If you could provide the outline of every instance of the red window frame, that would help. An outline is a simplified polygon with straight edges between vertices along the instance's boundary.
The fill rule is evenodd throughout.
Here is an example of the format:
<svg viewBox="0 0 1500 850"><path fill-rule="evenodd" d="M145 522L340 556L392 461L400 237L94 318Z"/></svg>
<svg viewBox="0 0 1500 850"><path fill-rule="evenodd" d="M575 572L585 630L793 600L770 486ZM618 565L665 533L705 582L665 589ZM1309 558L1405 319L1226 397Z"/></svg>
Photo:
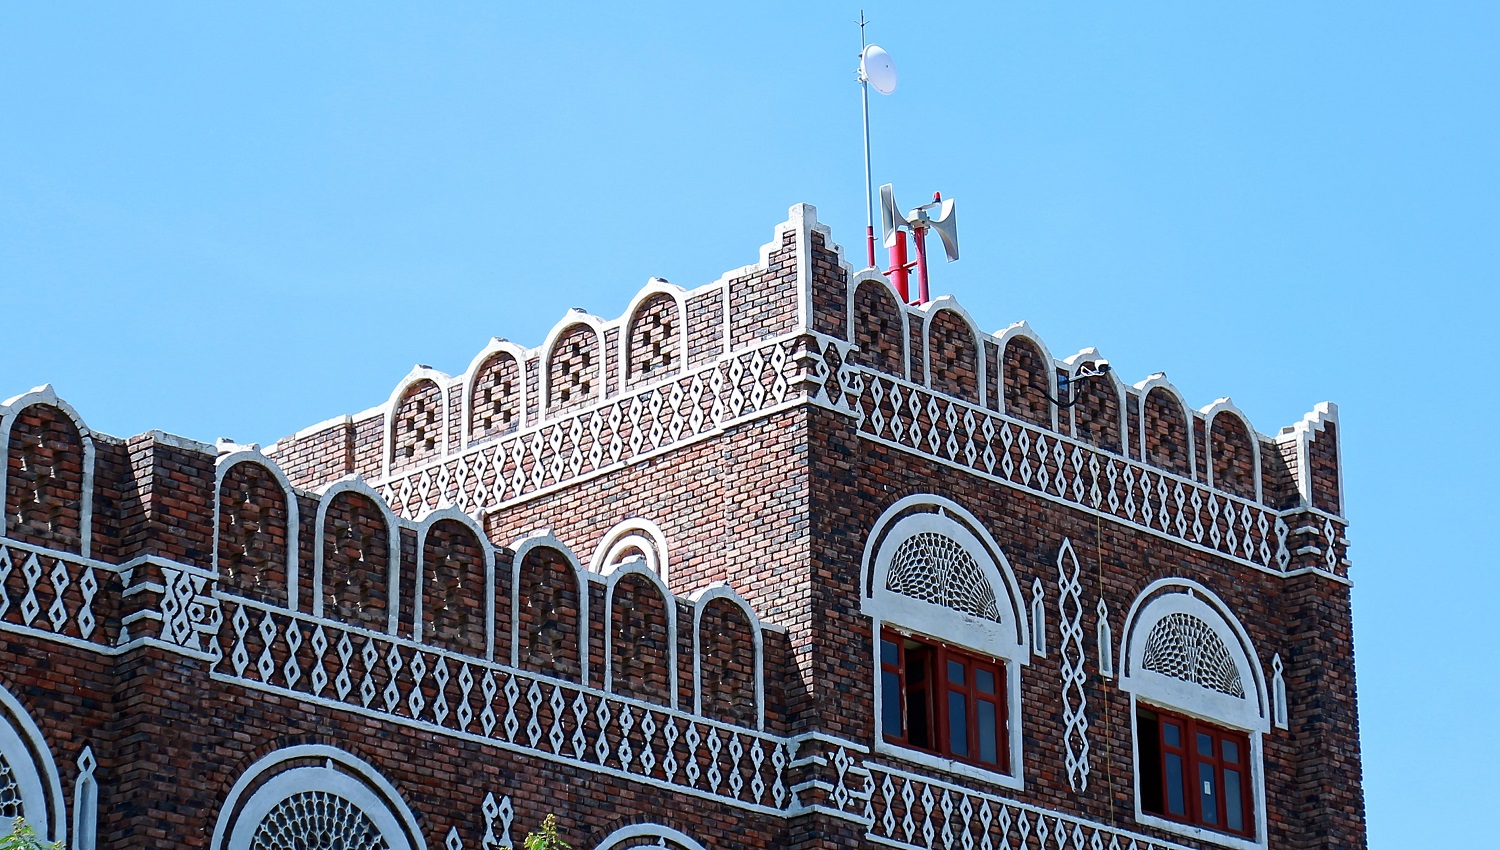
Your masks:
<svg viewBox="0 0 1500 850"><path fill-rule="evenodd" d="M882 697L883 738L887 742L988 769L1009 773L1011 769L1009 746L1006 666L1002 661L885 626L880 633L880 672L884 682ZM889 720L899 716L900 726L893 731ZM993 749L994 760L986 759L987 749ZM899 713L891 702L899 699ZM896 652L887 651L892 643Z"/></svg>
<svg viewBox="0 0 1500 850"><path fill-rule="evenodd" d="M1144 704L1137 707L1138 742L1142 743L1141 760L1156 759L1151 772L1142 771L1142 811L1163 818L1237 836L1253 838L1255 826L1251 777L1249 736L1245 733L1225 728L1153 706ZM1180 795L1182 812L1173 812L1173 791ZM1158 784L1150 798L1144 785L1150 778ZM1174 758L1179 768L1175 784L1170 766ZM1176 729L1176 745L1172 744L1168 728ZM1149 751L1149 737L1154 730L1154 752Z"/></svg>

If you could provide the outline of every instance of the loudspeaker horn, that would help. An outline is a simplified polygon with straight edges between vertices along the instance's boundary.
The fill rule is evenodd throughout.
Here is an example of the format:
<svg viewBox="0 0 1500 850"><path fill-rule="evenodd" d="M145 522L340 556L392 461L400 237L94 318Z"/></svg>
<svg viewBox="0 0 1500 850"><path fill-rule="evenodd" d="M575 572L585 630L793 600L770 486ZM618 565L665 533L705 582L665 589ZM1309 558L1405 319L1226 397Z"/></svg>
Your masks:
<svg viewBox="0 0 1500 850"><path fill-rule="evenodd" d="M946 256L948 262L956 261L959 257L959 250L957 230L955 201L951 199L945 199L941 203L939 216L931 221L930 227L939 235L943 243Z"/></svg>
<svg viewBox="0 0 1500 850"><path fill-rule="evenodd" d="M905 217L900 213L894 197L893 184L888 183L880 186L880 198L883 244L887 249L895 246L897 229L906 223Z"/></svg>

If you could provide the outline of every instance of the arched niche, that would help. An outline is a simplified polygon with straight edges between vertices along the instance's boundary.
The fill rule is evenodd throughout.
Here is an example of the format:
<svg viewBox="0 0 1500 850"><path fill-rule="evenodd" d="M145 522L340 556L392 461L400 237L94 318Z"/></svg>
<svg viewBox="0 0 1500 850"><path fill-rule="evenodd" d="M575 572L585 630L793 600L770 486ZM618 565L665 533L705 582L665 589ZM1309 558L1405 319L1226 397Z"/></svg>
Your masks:
<svg viewBox="0 0 1500 850"><path fill-rule="evenodd" d="M542 371L543 383L541 392L547 412L556 413L572 409L603 397L605 378L602 328L596 318L575 312L570 321L554 330L546 345L546 359Z"/></svg>
<svg viewBox="0 0 1500 850"><path fill-rule="evenodd" d="M903 378L908 377L906 343L908 336L908 314L893 289L882 277L870 276L855 281L849 307L848 338L857 348L849 355L852 363Z"/></svg>
<svg viewBox="0 0 1500 850"><path fill-rule="evenodd" d="M453 652L492 659L495 634L495 569L493 548L489 546L482 529L475 520L457 509L449 507L427 514L417 526L419 544L413 639Z"/></svg>
<svg viewBox="0 0 1500 850"><path fill-rule="evenodd" d="M1243 413L1226 398L1218 400L1201 411L1208 424L1208 439L1206 448L1209 455L1209 485L1246 499L1261 500L1259 439Z"/></svg>
<svg viewBox="0 0 1500 850"><path fill-rule="evenodd" d="M605 534L596 548L590 562L589 571L598 574L607 574L616 566L635 559L643 560L648 568L660 576L664 583L668 581L670 564L665 533L655 522L642 518L631 518L618 523Z"/></svg>
<svg viewBox="0 0 1500 850"><path fill-rule="evenodd" d="M929 303L924 338L927 368L927 383L933 390L977 404L982 404L981 388L984 380L984 370L979 345L979 336L972 321L952 300L945 297Z"/></svg>
<svg viewBox="0 0 1500 850"><path fill-rule="evenodd" d="M524 422L527 405L523 365L526 358L526 352L511 342L495 339L477 356L468 371L462 416L467 444L510 433L520 428Z"/></svg>
<svg viewBox="0 0 1500 850"><path fill-rule="evenodd" d="M525 670L581 683L588 682L589 666L587 625L589 621L587 582L576 558L568 547L549 533L524 538L513 547L511 618L511 665Z"/></svg>
<svg viewBox="0 0 1500 850"><path fill-rule="evenodd" d="M360 478L348 478L329 486L320 497L314 531L315 549L313 614L374 630L395 633L399 611L400 563L399 526L384 500Z"/></svg>
<svg viewBox="0 0 1500 850"><path fill-rule="evenodd" d="M450 379L447 375L424 367L417 367L403 381L387 404L385 469L388 473L418 465L444 454L448 443L448 403L445 388Z"/></svg>
<svg viewBox="0 0 1500 850"><path fill-rule="evenodd" d="M761 623L750 605L725 582L716 582L690 596L693 606L694 668L694 713L739 725L764 728L764 650Z"/></svg>
<svg viewBox="0 0 1500 850"><path fill-rule="evenodd" d="M674 708L678 689L677 664L677 603L658 574L640 558L616 565L609 574L605 594L607 625L604 637L604 656L608 665L604 672L605 689L618 694Z"/></svg>
<svg viewBox="0 0 1500 850"><path fill-rule="evenodd" d="M1141 409L1139 434L1141 457L1147 463L1182 476L1191 478L1196 464L1191 425L1185 404L1180 394L1162 377L1158 376L1136 385L1141 399Z"/></svg>
<svg viewBox="0 0 1500 850"><path fill-rule="evenodd" d="M294 608L295 588L298 579L299 521L295 489L276 463L253 448L232 451L216 458L216 532L214 561L223 589L263 603Z"/></svg>
<svg viewBox="0 0 1500 850"><path fill-rule="evenodd" d="M91 552L95 453L94 436L72 406L58 397L49 384L11 399L0 407L0 442L7 447L6 462L0 469L0 491L5 501L4 535L20 541L90 557Z"/></svg>
<svg viewBox="0 0 1500 850"><path fill-rule="evenodd" d="M675 374L681 370L686 360L686 313L680 288L654 280L637 295L627 311L628 318L620 342L620 361L625 364L625 385L629 386Z"/></svg>
<svg viewBox="0 0 1500 850"><path fill-rule="evenodd" d="M67 816L60 777L52 754L40 729L25 708L7 688L0 686L0 835L8 835L15 818L24 817L44 841L66 841Z"/></svg>

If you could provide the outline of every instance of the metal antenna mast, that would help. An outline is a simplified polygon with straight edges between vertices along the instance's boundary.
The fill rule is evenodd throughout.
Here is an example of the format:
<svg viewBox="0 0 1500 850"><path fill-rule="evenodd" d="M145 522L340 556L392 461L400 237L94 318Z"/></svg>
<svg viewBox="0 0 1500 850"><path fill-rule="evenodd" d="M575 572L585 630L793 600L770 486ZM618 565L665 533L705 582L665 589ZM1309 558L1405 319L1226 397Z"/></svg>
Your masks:
<svg viewBox="0 0 1500 850"><path fill-rule="evenodd" d="M868 84L868 80L862 64L858 76L861 86L863 121L864 163L866 191L867 231L867 267L875 268L875 240L873 226L873 192L871 172ZM862 9L858 24L860 31L862 60L867 46L865 32L867 22Z"/></svg>

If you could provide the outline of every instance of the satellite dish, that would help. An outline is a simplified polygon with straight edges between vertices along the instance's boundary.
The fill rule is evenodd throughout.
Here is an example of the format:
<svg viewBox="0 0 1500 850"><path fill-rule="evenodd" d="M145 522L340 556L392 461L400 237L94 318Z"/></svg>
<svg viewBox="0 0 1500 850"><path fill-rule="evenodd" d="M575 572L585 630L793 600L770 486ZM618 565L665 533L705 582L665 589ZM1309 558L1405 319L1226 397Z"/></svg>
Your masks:
<svg viewBox="0 0 1500 850"><path fill-rule="evenodd" d="M863 52L860 65L861 78L874 87L877 92L883 95L889 95L896 89L897 81L896 71L890 56L883 48L873 44L866 47Z"/></svg>

